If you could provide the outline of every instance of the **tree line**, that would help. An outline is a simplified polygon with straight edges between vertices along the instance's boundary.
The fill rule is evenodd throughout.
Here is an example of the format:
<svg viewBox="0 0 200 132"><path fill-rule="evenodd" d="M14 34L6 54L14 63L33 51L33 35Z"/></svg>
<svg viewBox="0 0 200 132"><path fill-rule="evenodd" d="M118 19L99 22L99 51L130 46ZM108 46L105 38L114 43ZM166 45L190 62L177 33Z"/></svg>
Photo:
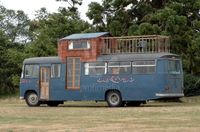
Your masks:
<svg viewBox="0 0 200 132"><path fill-rule="evenodd" d="M68 2L69 7L60 7L56 13L49 13L46 8L42 8L36 12L35 18L32 20L22 11L18 11L7 9L4 6L0 5L0 78L0 95L14 93L19 89L19 80L21 72L23 60L28 57L53 56L57 56L57 41L61 38L74 33L100 32L105 31L109 32L114 36L141 35L149 35L153 34L170 36L171 40L171 46L172 52L181 55L183 62L185 77L186 90L191 89L191 87L196 90L200 89L200 80L199 76L200 72L200 0L102 0L102 4L95 2L91 2L86 14L92 23L90 23L80 18L79 6L85 1L83 0L56 0L57 2L62 1Z"/></svg>

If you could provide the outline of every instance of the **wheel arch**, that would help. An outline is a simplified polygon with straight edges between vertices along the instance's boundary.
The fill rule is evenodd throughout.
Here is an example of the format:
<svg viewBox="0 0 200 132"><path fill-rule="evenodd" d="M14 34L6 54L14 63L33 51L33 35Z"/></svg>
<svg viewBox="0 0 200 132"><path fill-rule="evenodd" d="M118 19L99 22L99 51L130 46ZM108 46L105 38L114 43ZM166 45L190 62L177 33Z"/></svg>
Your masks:
<svg viewBox="0 0 200 132"><path fill-rule="evenodd" d="M120 90L116 89L109 89L107 90L106 91L104 97L105 101L106 100L107 94L111 91L119 92L120 95L123 100L123 98Z"/></svg>
<svg viewBox="0 0 200 132"><path fill-rule="evenodd" d="M38 95L38 93L34 90L28 90L24 93L24 97L25 97L29 94L28 93L32 92Z"/></svg>

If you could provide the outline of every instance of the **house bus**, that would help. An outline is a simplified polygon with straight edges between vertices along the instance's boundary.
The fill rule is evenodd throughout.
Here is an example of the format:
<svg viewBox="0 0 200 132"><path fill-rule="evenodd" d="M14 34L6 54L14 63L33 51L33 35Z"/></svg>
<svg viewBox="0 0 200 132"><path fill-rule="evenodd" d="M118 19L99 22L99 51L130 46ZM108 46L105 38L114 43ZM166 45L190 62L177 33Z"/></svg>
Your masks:
<svg viewBox="0 0 200 132"><path fill-rule="evenodd" d="M22 73L20 83L20 99L25 99L28 106L38 106L41 104L46 104L49 106L57 106L64 103L64 101L107 101L108 106L112 107L129 106L138 106L148 100L178 98L184 96L183 91L183 71L180 57L178 55L167 52L169 50L167 46L164 51L161 47L157 46L159 43L153 40L164 38L162 36L132 37L113 37L108 33L104 32L102 33L74 34L61 39L58 45L59 56L55 57L43 57L29 58L24 60ZM125 47L118 46L124 44L123 38L126 43L126 47L128 47L129 52L125 51ZM160 49L163 51L156 52Z"/></svg>

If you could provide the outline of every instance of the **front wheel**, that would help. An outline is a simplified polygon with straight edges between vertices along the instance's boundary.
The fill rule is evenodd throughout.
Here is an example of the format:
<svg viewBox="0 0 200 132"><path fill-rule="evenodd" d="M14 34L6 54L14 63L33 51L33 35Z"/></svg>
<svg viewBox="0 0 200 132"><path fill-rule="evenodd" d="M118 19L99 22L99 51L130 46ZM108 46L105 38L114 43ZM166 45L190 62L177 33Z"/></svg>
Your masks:
<svg viewBox="0 0 200 132"><path fill-rule="evenodd" d="M35 92L28 92L26 95L25 99L28 106L32 107L37 106L41 105L40 104L40 102L38 96Z"/></svg>
<svg viewBox="0 0 200 132"><path fill-rule="evenodd" d="M112 107L119 107L123 105L123 104L120 92L116 91L109 91L106 96L106 100L109 106Z"/></svg>

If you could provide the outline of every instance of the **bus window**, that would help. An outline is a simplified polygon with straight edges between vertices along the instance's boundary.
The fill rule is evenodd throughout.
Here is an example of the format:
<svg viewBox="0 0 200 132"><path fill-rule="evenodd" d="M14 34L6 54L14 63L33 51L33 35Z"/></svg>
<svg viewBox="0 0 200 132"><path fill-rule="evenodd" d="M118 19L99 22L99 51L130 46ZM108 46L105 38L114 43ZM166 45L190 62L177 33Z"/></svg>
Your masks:
<svg viewBox="0 0 200 132"><path fill-rule="evenodd" d="M108 73L111 74L127 74L131 72L131 66L130 62L109 62L108 65Z"/></svg>
<svg viewBox="0 0 200 132"><path fill-rule="evenodd" d="M134 61L132 64L133 68L132 72L133 70L133 74L151 74L155 72L155 69L156 65L154 60L136 60L138 61Z"/></svg>
<svg viewBox="0 0 200 132"><path fill-rule="evenodd" d="M39 74L39 65L33 64L29 64L31 65L25 65L25 78L38 78Z"/></svg>
<svg viewBox="0 0 200 132"><path fill-rule="evenodd" d="M180 65L180 61L178 60L169 60L168 63L168 73L173 74L180 74L181 73L180 69L181 71Z"/></svg>
<svg viewBox="0 0 200 132"><path fill-rule="evenodd" d="M104 62L94 62L96 63L92 62L94 63L85 63L85 75L101 75L106 74L107 69L106 68L106 63Z"/></svg>
<svg viewBox="0 0 200 132"><path fill-rule="evenodd" d="M52 64L51 67L51 78L59 78L60 77L61 65L59 64Z"/></svg>

